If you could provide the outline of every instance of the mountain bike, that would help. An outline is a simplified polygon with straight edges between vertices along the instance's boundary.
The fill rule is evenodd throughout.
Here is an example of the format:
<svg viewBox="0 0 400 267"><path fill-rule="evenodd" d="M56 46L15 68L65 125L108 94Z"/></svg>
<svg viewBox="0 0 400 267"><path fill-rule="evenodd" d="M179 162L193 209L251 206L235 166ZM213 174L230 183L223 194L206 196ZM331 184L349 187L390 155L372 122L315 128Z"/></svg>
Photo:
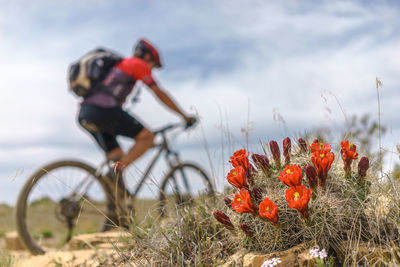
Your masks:
<svg viewBox="0 0 400 267"><path fill-rule="evenodd" d="M156 143L153 147L157 152L133 190L129 190L117 179L124 179L112 171L113 162L107 160L103 162L96 168L79 160L62 160L51 163L41 168L28 178L18 197L16 211L17 230L23 242L32 254L43 254L49 249L59 247L69 241L73 235L107 230L111 227L127 226L134 213L133 204L135 198L149 176L159 158L163 153L169 169L159 185L157 208L159 218L169 216L173 210L184 205L193 205L201 199L213 197L215 193L212 183L206 172L195 163L182 162L177 151L172 150L167 138L167 132L179 128L183 129L183 124L170 124L154 132L157 136L161 136L161 142Z"/></svg>

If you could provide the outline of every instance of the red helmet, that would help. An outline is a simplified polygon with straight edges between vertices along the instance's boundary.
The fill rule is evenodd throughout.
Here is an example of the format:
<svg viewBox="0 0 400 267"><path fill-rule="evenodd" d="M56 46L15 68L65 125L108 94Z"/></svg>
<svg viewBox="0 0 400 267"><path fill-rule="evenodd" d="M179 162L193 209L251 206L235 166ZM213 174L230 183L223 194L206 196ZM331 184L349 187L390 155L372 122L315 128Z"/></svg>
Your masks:
<svg viewBox="0 0 400 267"><path fill-rule="evenodd" d="M155 47L154 45L150 44L147 40L143 39L140 39L134 49L135 54L139 49L141 51L141 55L138 56L142 56L146 53L150 53L152 57L152 58L155 62L155 67L157 68L161 68L162 66L159 53Z"/></svg>

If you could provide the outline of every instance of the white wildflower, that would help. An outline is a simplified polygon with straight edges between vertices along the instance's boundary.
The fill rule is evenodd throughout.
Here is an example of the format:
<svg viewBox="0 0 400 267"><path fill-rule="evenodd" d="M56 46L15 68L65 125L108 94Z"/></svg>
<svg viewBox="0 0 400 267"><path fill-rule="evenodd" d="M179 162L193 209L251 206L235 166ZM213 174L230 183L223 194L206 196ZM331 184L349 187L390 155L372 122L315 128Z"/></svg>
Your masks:
<svg viewBox="0 0 400 267"><path fill-rule="evenodd" d="M319 253L320 260L321 259L323 259L327 257L327 253L325 249L322 249Z"/></svg>
<svg viewBox="0 0 400 267"><path fill-rule="evenodd" d="M271 259L271 260L274 265L278 265L276 264L283 262L279 259L281 258L275 258Z"/></svg>
<svg viewBox="0 0 400 267"><path fill-rule="evenodd" d="M311 249L309 252L311 256L311 257L316 258L320 256L319 253L319 248L314 248L316 249Z"/></svg>
<svg viewBox="0 0 400 267"><path fill-rule="evenodd" d="M272 263L272 261L270 260L268 260L264 262L261 266L262 267L270 267Z"/></svg>
<svg viewBox="0 0 400 267"><path fill-rule="evenodd" d="M268 260L264 262L261 266L262 267L272 267L278 265L276 264L283 262L279 259L281 258L273 258L270 260Z"/></svg>

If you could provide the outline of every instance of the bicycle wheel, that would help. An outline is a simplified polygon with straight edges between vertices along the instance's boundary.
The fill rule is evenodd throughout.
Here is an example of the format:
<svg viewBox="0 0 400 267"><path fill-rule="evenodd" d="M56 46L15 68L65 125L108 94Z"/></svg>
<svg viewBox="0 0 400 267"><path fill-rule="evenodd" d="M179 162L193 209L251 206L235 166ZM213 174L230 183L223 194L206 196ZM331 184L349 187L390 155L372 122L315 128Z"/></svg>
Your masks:
<svg viewBox="0 0 400 267"><path fill-rule="evenodd" d="M52 163L42 168L35 173L27 180L18 197L16 209L16 220L18 233L26 247L30 250L32 254L44 254L47 250L60 247L68 241L72 235L84 233L97 232L102 229L105 216L107 209L107 204L111 202L111 197L107 192L108 188L104 179L95 176L95 169L88 165L77 161L68 160Z"/></svg>
<svg viewBox="0 0 400 267"><path fill-rule="evenodd" d="M214 197L215 193L211 182L207 175L201 168L194 164L190 163L182 163L172 168L165 177L161 185L159 200L159 209L161 217L167 216L167 215L172 213L177 208L184 205L193 205L198 202Z"/></svg>

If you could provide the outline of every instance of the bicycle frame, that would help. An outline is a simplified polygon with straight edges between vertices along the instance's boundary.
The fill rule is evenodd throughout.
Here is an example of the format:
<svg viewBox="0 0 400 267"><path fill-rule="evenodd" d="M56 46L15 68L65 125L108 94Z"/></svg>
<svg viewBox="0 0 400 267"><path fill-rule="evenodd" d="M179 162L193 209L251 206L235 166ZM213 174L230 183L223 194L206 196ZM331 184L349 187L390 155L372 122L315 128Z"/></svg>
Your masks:
<svg viewBox="0 0 400 267"><path fill-rule="evenodd" d="M153 158L140 180L134 189L132 193L129 189L125 188L130 197L135 198L151 171L163 152L165 152L165 157L168 164L170 168L180 163L179 155L178 152L171 150L168 143L167 138L165 134L166 131L181 126L181 124L171 124L155 132L155 134L160 134L163 140L159 143L154 145L152 148L158 148L157 154ZM94 181L87 183L87 179L85 179L76 186L76 190L74 190L75 194L78 190L82 192L74 195L76 198L85 194L81 191L85 192L91 185ZM101 177L105 166L108 170L112 170L111 161L106 160L97 167L95 174L96 177ZM173 159L170 157L173 156Z"/></svg>
<svg viewBox="0 0 400 267"><path fill-rule="evenodd" d="M162 138L162 142L154 145L152 148L159 148L157 153L148 166L141 179L134 189L132 193L129 189L125 188L126 192L134 199L140 190L145 181L163 152L165 151L165 157L168 164L170 168L180 163L179 155L177 151L172 151L169 146L165 132L172 129L182 126L182 124L171 124L153 133L160 134ZM92 184L95 180L91 180L88 184L88 179L83 179L81 183L76 186L71 197L74 200L79 200L80 197L84 195L87 190ZM97 167L95 174L96 177L101 178L104 168L107 167L107 170L112 170L111 161L107 159ZM184 179L185 185L187 184L186 179ZM174 160L171 159L171 154L174 158Z"/></svg>
<svg viewBox="0 0 400 267"><path fill-rule="evenodd" d="M148 166L141 179L134 189L133 193L130 192L130 196L134 198L135 198L151 171L163 152L165 151L165 158L170 168L172 168L175 164L179 164L180 162L179 156L178 152L170 150L164 131L162 134L163 141L159 144L154 145L153 148L157 148L158 146L158 151ZM175 160L173 161L170 156L172 155L173 156Z"/></svg>

